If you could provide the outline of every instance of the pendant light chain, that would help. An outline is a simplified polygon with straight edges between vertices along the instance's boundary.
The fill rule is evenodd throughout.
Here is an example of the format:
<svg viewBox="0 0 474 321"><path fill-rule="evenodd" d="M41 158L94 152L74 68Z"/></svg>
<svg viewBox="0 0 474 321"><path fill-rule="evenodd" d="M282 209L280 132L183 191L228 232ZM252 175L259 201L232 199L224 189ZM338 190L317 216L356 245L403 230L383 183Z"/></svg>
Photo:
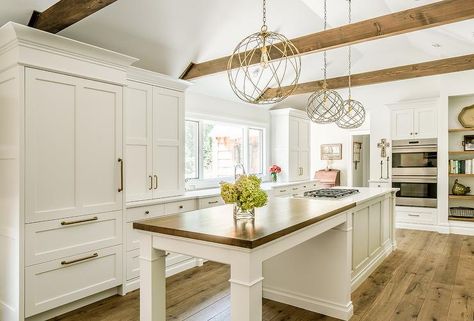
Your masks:
<svg viewBox="0 0 474 321"><path fill-rule="evenodd" d="M267 30L266 19L266 0L263 0L263 20L262 31L266 31Z"/></svg>
<svg viewBox="0 0 474 321"><path fill-rule="evenodd" d="M323 87L326 88L327 88L327 51L325 50L323 54L324 62L324 78ZM324 31L328 30L327 29L327 0L324 0Z"/></svg>
<svg viewBox="0 0 474 321"><path fill-rule="evenodd" d="M348 52L349 50L348 59L349 59L348 66L348 82L349 87L348 89L349 101L352 97L351 92L351 75L352 53L351 46L349 46ZM350 25L352 21L351 17L352 15L351 3L351 0L348 0L349 4L349 8L348 13L349 16L348 19Z"/></svg>

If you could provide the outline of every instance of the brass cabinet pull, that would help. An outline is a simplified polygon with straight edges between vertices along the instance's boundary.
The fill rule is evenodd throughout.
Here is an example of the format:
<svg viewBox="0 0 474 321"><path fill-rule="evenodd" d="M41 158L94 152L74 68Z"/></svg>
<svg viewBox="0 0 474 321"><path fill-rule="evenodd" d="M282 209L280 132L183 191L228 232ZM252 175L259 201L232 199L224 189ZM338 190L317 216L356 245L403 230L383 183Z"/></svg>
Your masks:
<svg viewBox="0 0 474 321"><path fill-rule="evenodd" d="M217 201L209 201L208 204L216 204L219 202Z"/></svg>
<svg viewBox="0 0 474 321"><path fill-rule="evenodd" d="M153 177L154 176L150 175L149 174L150 182L149 190L152 190L153 188Z"/></svg>
<svg viewBox="0 0 474 321"><path fill-rule="evenodd" d="M286 189L284 190L280 190L281 193L283 193L287 191Z"/></svg>
<svg viewBox="0 0 474 321"><path fill-rule="evenodd" d="M118 161L120 163L121 173L121 181L120 179L121 183L120 188L119 187L118 192L122 192L124 187L124 168L123 159L119 158Z"/></svg>
<svg viewBox="0 0 474 321"><path fill-rule="evenodd" d="M82 223L94 221L97 221L98 219L98 217L97 216L92 218L80 220L75 221L71 221L67 222L68 221L63 221L62 220L61 225L65 226L68 225L72 225Z"/></svg>
<svg viewBox="0 0 474 321"><path fill-rule="evenodd" d="M418 214L408 214L408 216L415 217L420 217L420 215Z"/></svg>
<svg viewBox="0 0 474 321"><path fill-rule="evenodd" d="M296 191L297 190L299 189L297 188L292 188L292 190Z"/></svg>
<svg viewBox="0 0 474 321"><path fill-rule="evenodd" d="M63 261L62 260L61 265L68 265L80 262L91 259L96 258L98 257L98 253L95 253L89 256L73 260L69 261Z"/></svg>
<svg viewBox="0 0 474 321"><path fill-rule="evenodd" d="M158 187L158 179L157 175L154 175L155 181L155 185L154 189L157 189Z"/></svg>

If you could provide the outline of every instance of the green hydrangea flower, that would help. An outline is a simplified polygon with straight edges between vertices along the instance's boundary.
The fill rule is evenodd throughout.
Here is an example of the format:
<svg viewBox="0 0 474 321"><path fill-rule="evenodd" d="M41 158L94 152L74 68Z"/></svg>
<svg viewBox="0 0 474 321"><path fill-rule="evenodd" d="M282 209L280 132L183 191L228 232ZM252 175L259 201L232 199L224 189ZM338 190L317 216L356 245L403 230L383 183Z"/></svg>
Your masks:
<svg viewBox="0 0 474 321"><path fill-rule="evenodd" d="M221 195L223 199L226 203L235 203L243 209L241 210L247 211L257 207L265 206L268 200L268 194L260 188L261 179L254 175L241 175L235 183L236 184L228 183L221 183Z"/></svg>

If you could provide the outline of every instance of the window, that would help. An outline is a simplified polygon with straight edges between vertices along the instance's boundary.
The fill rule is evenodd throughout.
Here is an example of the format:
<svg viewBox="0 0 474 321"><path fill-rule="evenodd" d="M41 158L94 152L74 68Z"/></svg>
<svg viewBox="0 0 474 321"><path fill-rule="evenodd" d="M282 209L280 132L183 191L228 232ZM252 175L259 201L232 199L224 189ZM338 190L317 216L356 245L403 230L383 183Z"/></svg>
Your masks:
<svg viewBox="0 0 474 321"><path fill-rule="evenodd" d="M240 163L244 165L248 173L255 174L263 174L264 160L264 128L250 128L244 125L216 122L205 120L186 120L186 125L185 156L186 164L185 179L212 180L230 178L234 176L234 165Z"/></svg>

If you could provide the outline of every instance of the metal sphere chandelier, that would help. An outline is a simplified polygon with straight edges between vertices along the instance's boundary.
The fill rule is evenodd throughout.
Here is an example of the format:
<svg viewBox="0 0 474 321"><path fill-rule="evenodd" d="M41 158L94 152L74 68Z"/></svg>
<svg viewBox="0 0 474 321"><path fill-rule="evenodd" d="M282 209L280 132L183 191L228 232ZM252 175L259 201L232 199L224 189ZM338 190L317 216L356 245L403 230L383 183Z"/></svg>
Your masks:
<svg viewBox="0 0 474 321"><path fill-rule="evenodd" d="M301 70L301 60L298 49L283 35L275 32L269 31L266 22L266 0L263 0L263 24L260 31L250 35L245 38L238 44L228 62L227 69L228 77L230 85L237 97L246 102L254 104L271 104L279 102L291 95L297 86ZM271 87L276 88L277 94L270 97L264 95L266 90Z"/></svg>
<svg viewBox="0 0 474 321"><path fill-rule="evenodd" d="M363 124L365 120L366 112L362 104L358 101L352 99L351 86L351 57L351 46L349 46L348 63L348 99L343 102L343 115L335 122L339 127L345 129L350 129L359 128ZM348 0L349 12L349 25L351 22L351 0Z"/></svg>
<svg viewBox="0 0 474 321"><path fill-rule="evenodd" d="M306 110L307 114L311 121L320 124L326 124L336 122L343 114L343 100L337 91L333 90L327 88L327 54L325 50L323 54L324 58L324 79L322 87L317 90L309 97ZM324 0L324 30L327 30L327 0Z"/></svg>

